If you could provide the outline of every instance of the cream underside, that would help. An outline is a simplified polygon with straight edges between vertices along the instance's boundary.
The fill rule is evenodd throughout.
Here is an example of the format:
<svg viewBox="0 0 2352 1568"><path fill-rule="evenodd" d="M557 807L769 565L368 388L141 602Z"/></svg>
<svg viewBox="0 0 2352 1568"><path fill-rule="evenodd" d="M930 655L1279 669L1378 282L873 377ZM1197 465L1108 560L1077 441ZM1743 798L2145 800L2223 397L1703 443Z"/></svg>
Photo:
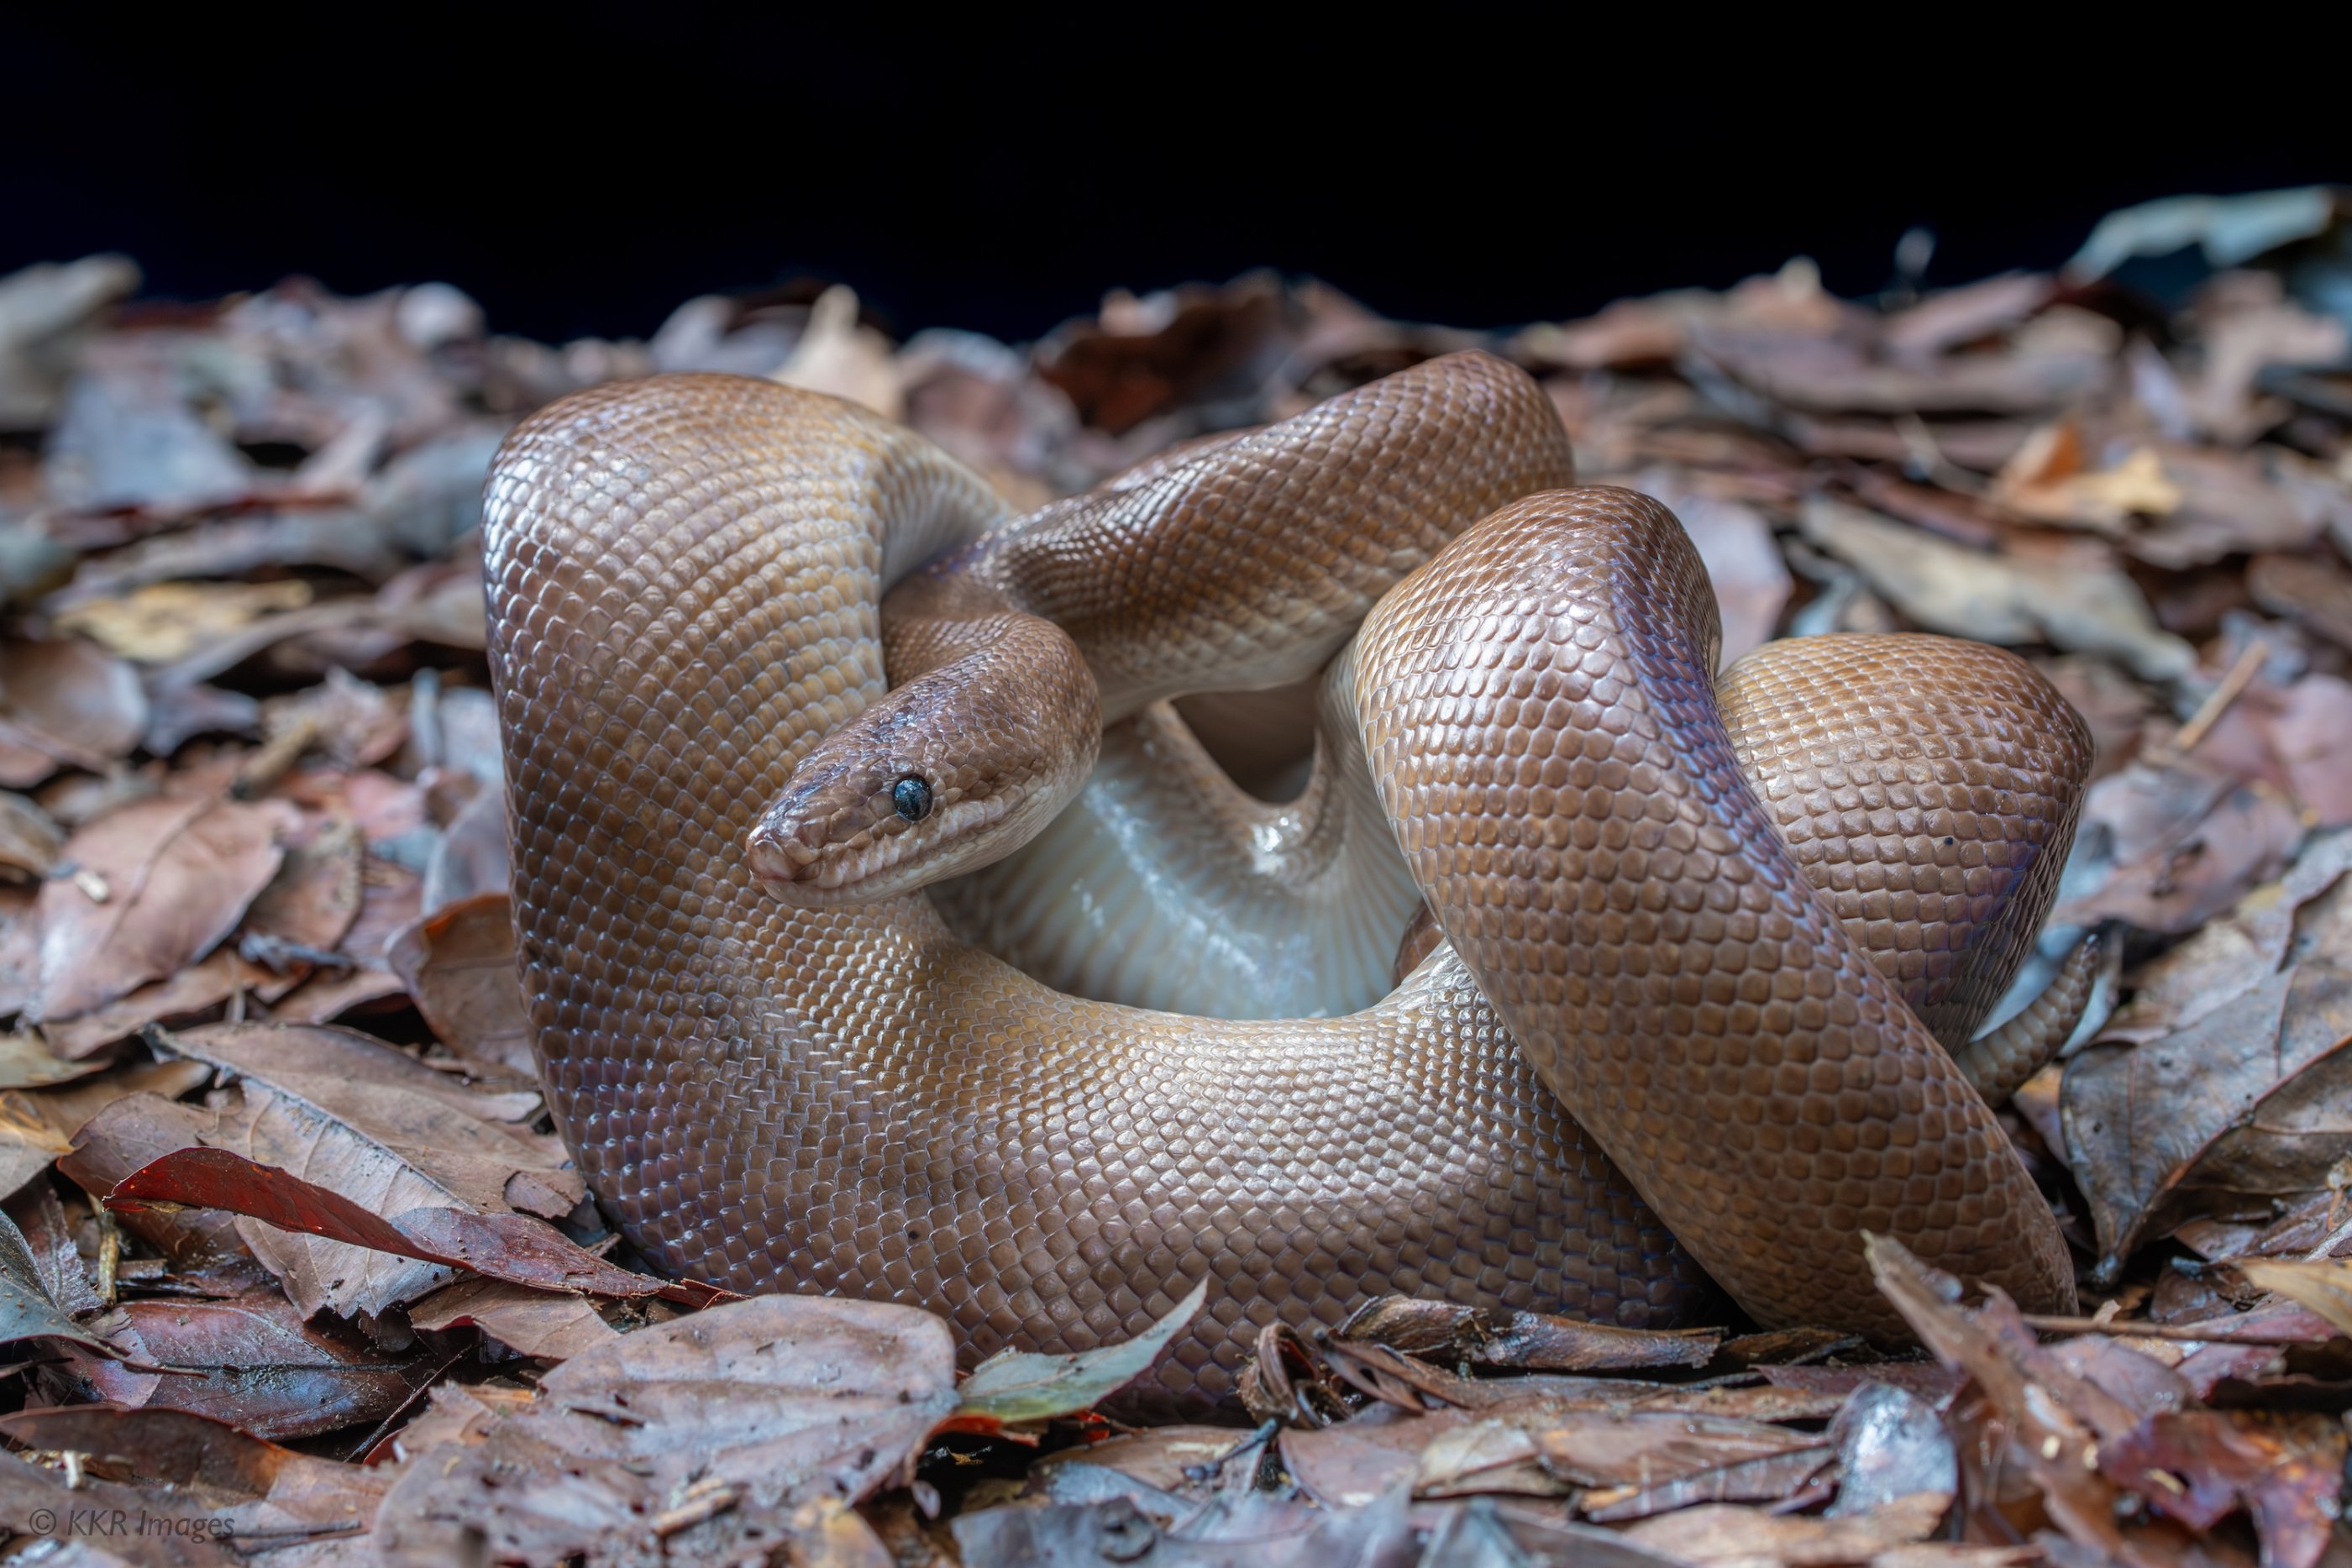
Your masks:
<svg viewBox="0 0 2352 1568"><path fill-rule="evenodd" d="M1305 789L1285 804L1266 804L1243 791L1167 702L1106 729L1100 758L1087 788L1038 837L1005 860L932 889L935 901L957 933L1064 993L1204 1018L1260 1019L1341 1016L1369 1007L1393 988L1392 962L1419 896L1374 794L1350 717L1338 710L1328 681L1314 723L1315 760Z"/></svg>

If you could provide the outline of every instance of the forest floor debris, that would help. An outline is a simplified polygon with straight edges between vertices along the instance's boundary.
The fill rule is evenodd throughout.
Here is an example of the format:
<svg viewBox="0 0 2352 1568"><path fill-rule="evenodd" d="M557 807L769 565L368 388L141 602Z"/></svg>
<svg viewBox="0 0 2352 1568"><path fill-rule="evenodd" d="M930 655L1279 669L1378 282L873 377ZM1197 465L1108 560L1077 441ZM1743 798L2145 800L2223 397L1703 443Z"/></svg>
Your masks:
<svg viewBox="0 0 2352 1568"><path fill-rule="evenodd" d="M301 280L200 306L142 301L131 261L99 256L0 278L0 1522L10 1560L326 1563L781 1561L822 1563L1371 1563L2339 1564L2352 1357L2352 208L2342 192L2167 203L2109 216L2069 267L1855 301L1831 297L1801 257L1769 277L1622 301L1588 319L1486 333L1387 320L1320 283L1263 275L1105 303L1031 347L936 329L897 344L841 284L688 300L651 340L544 345L497 335L460 291L433 283L351 300ZM1478 345L1540 376L1574 438L1582 476L1664 497L1697 539L1724 609L1727 660L1773 635L1923 628L2012 645L2044 670L2091 723L2097 772L2044 961L2101 927L2114 958L2096 1015L2003 1117L2078 1250L2084 1315L2032 1319L1881 1244L1873 1268L1929 1355L1893 1359L1827 1331L1642 1333L1392 1299L1331 1333L1268 1332L1244 1385L1256 1427L1124 1427L1093 1411L1182 1323L1073 1362L1011 1357L959 1380L946 1323L921 1308L729 1293L633 1271L547 1126L514 984L496 727L482 659L478 488L499 436L522 413L578 387L660 370L733 370L845 395L923 431L1024 507L1076 492L1181 439L1270 420L1427 356ZM2152 295L2137 263L2187 256L2195 287Z"/></svg>

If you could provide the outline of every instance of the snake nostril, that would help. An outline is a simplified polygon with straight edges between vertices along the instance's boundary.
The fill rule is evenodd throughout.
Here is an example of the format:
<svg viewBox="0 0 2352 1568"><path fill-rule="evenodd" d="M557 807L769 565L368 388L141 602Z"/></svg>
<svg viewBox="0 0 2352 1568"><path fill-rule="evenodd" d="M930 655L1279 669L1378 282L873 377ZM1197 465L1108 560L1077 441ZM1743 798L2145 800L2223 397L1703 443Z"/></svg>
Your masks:
<svg viewBox="0 0 2352 1568"><path fill-rule="evenodd" d="M818 858L815 848L798 840L782 838L765 826L753 832L749 846L749 858L755 876L769 882L793 882Z"/></svg>

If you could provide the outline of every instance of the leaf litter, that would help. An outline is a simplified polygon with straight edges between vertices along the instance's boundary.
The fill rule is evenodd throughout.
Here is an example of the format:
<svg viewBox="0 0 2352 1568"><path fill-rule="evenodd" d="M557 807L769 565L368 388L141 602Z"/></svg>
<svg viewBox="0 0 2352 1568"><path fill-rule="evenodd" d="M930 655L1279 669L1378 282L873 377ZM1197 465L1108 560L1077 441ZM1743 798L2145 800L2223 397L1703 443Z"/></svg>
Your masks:
<svg viewBox="0 0 2352 1568"><path fill-rule="evenodd" d="M2067 269L1842 300L1801 256L1771 277L1622 300L1588 319L1478 332L1385 319L1322 283L1265 273L1104 304L1031 346L936 329L895 343L841 283L688 300L651 340L543 345L495 334L464 294L435 283L350 300L299 280L217 304L143 311L131 263L106 256L0 278L0 434L28 454L0 495L0 1303L6 1314L0 1527L37 1544L40 1511L121 1507L218 1527L125 1546L132 1562L366 1563L1276 1563L2308 1564L2352 1561L2339 1521L2352 1367L2352 413L2346 402L2348 201L2321 189L2148 204L2101 222ZM1125 1427L1117 1399L1202 1300L1135 1341L1076 1357L1005 1356L960 1376L945 1321L920 1306L761 1296L655 1279L604 1225L546 1118L515 979L496 728L482 657L478 490L504 429L571 390L657 370L730 370L847 396L936 439L1024 507L1074 493L1181 440L1269 421L1423 357L1479 345L1541 377L1576 444L1581 475L1663 497L1687 523L1715 579L1730 655L1774 635L1917 628L2005 643L2042 666L2088 717L2099 755L2044 961L2099 927L2115 969L2078 1039L2002 1115L2077 1247L2084 1315L2036 1320L1880 1242L1872 1263L1926 1358L1813 1330L1654 1333L1392 1297L1335 1328L1269 1328L1242 1381L1250 1427ZM2149 293L2134 258L2176 254L2162 287Z"/></svg>

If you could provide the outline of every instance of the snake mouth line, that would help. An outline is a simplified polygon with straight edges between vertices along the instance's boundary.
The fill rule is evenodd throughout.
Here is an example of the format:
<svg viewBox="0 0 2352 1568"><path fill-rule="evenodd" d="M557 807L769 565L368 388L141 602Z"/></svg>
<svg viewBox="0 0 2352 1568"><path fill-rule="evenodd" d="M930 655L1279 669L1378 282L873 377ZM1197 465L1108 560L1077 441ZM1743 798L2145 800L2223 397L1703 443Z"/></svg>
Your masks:
<svg viewBox="0 0 2352 1568"><path fill-rule="evenodd" d="M918 831L902 825L893 829L897 817L886 817L850 839L815 846L761 827L749 839L748 855L755 878L772 894L795 907L831 908L866 903L907 891L933 876L939 862L953 855L952 844L977 836L1012 813L1016 801L1002 794L954 800L936 809Z"/></svg>

